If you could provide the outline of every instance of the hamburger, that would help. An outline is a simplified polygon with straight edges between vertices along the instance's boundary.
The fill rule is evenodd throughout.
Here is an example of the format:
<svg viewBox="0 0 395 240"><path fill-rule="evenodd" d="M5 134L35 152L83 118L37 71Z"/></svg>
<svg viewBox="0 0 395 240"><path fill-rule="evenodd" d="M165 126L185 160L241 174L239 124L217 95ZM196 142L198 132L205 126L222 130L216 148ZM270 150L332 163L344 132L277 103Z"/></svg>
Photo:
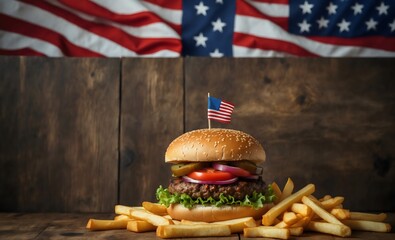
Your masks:
<svg viewBox="0 0 395 240"><path fill-rule="evenodd" d="M156 196L160 204L166 205L169 214L173 219L210 222L227 220L249 216L258 219L270 208L275 197L271 188L262 179L262 169L258 164L265 161L266 155L262 145L253 137L243 132L229 129L214 128L212 129L201 129L188 132L180 136L170 143L165 154L165 162L171 163L172 178L167 188L159 187L156 192Z"/></svg>

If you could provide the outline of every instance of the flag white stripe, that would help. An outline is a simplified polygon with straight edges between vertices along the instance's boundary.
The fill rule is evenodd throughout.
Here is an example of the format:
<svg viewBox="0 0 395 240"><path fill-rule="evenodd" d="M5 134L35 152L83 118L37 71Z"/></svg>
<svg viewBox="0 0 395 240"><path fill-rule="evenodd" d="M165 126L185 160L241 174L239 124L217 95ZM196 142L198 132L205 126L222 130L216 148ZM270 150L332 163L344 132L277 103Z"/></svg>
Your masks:
<svg viewBox="0 0 395 240"><path fill-rule="evenodd" d="M162 7L151 3L138 0L118 0L115 2L112 0L91 0L92 2L105 8L114 13L123 15L130 14L134 14L151 11L154 12L159 16L169 22L176 24L181 25L182 18L182 14L180 10L175 10Z"/></svg>
<svg viewBox="0 0 395 240"><path fill-rule="evenodd" d="M222 111L220 111L209 109L208 112L208 114L216 115L231 116L231 113L227 113Z"/></svg>
<svg viewBox="0 0 395 240"><path fill-rule="evenodd" d="M347 46L341 46L317 42L301 36L292 35L277 25L268 20L259 18L236 15L235 20L235 32L247 34L270 39L275 39L292 43L320 56L327 57L339 57L346 56L353 57L351 56L360 57L373 57L377 56L386 57L394 57L395 53L390 51L380 50L365 47ZM234 57L247 57L249 56L237 55L236 56L234 51ZM240 51L235 53L240 54Z"/></svg>
<svg viewBox="0 0 395 240"><path fill-rule="evenodd" d="M224 112L230 114L234 111L232 110L231 110L220 108L219 111Z"/></svg>
<svg viewBox="0 0 395 240"><path fill-rule="evenodd" d="M219 111L213 110L209 110L208 113L210 115L216 116L220 116L229 117L230 119L231 115L232 114L224 113Z"/></svg>
<svg viewBox="0 0 395 240"><path fill-rule="evenodd" d="M161 6L156 5L149 2L143 2L144 5L147 6L148 9L154 12L158 15L163 19L174 24L181 25L182 23L182 10L175 10L161 7ZM114 1L109 0L112 2Z"/></svg>
<svg viewBox="0 0 395 240"><path fill-rule="evenodd" d="M97 19L99 18L84 13L76 10L56 1L47 0L48 3L61 8L74 14L86 20L91 22L109 25L120 29L132 36L135 36L141 38L171 38L180 39L180 35L170 27L163 23L155 23L149 24L139 27L133 27L125 25L120 24L115 22L103 19Z"/></svg>
<svg viewBox="0 0 395 240"><path fill-rule="evenodd" d="M287 4L277 4L267 3L257 2L249 0L247 0L248 3L261 12L269 16L276 17L289 17L289 5Z"/></svg>
<svg viewBox="0 0 395 240"><path fill-rule="evenodd" d="M0 48L8 50L19 50L25 48L29 48L41 53L47 56L52 57L59 57L64 56L62 52L57 46L45 41L38 39L29 37L16 33L0 30Z"/></svg>
<svg viewBox="0 0 395 240"><path fill-rule="evenodd" d="M209 116L212 116L225 117L230 119L231 115L232 114L227 114L219 112L220 111L213 110L209 110L208 113Z"/></svg>
<svg viewBox="0 0 395 240"><path fill-rule="evenodd" d="M230 117L219 115L214 115L210 114L212 115L209 114L208 117L211 118L220 118L224 119L229 120L232 118Z"/></svg>
<svg viewBox="0 0 395 240"><path fill-rule="evenodd" d="M174 51L168 50L161 50L151 54L139 54L140 57L154 58L157 57L180 57L180 53Z"/></svg>
<svg viewBox="0 0 395 240"><path fill-rule="evenodd" d="M235 107L224 105L221 104L220 109L224 109L232 111L234 108Z"/></svg>
<svg viewBox="0 0 395 240"><path fill-rule="evenodd" d="M234 56L253 57L290 57L297 56L292 54L276 51L273 50L267 51L256 48L250 48L242 46L233 45L233 52Z"/></svg>
<svg viewBox="0 0 395 240"><path fill-rule="evenodd" d="M209 117L209 119L212 119L221 121L226 122L230 122L231 120L230 119L226 119L218 117Z"/></svg>

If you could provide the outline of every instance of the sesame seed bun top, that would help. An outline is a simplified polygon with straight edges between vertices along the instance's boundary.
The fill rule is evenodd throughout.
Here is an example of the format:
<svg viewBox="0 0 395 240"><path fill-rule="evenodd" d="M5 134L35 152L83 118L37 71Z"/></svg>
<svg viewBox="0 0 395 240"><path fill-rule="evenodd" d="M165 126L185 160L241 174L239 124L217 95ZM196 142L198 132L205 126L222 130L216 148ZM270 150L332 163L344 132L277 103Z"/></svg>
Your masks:
<svg viewBox="0 0 395 240"><path fill-rule="evenodd" d="M265 152L261 144L254 138L250 135L240 131L229 129L214 128L210 129L201 129L188 132L178 137L168 146L165 156L165 162L175 163L180 162L203 162L226 161L233 161L248 160L255 163L265 162L266 156Z"/></svg>

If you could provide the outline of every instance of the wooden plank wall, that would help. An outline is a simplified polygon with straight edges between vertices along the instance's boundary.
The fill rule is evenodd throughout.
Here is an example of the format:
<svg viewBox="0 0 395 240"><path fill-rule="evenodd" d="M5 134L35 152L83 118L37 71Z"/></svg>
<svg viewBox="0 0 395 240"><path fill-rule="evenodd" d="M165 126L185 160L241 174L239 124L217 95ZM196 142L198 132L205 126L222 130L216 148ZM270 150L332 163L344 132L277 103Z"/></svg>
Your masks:
<svg viewBox="0 0 395 240"><path fill-rule="evenodd" d="M269 59L210 59L206 58L154 59L38 58L0 57L0 211L105 212L111 212L115 203L138 205L144 200L153 201L155 190L159 184L166 185L170 176L169 166L164 163L164 152L171 140L183 132L198 128L207 128L206 103L207 92L235 103L236 107L230 126L213 123L213 127L233 128L249 132L266 147L268 159L264 165L264 179L284 184L288 176L292 177L298 189L310 181L317 185L317 196L327 193L346 196L346 206L354 210L375 211L395 211L395 172L394 168L395 144L395 68L395 59L315 59L311 58Z"/></svg>
<svg viewBox="0 0 395 240"><path fill-rule="evenodd" d="M0 64L0 185L0 211L58 211L62 212L75 211L81 212L98 211L110 211L117 201L118 161L118 143L119 87L119 79L120 65L117 59L89 59L73 58L61 59L0 57Z"/></svg>
<svg viewBox="0 0 395 240"><path fill-rule="evenodd" d="M143 201L155 201L155 190L160 185L167 185L171 175L170 168L164 161L164 154L169 143L183 132L183 59L143 59L123 59L122 68L122 89L120 145L120 183L120 203L138 205Z"/></svg>

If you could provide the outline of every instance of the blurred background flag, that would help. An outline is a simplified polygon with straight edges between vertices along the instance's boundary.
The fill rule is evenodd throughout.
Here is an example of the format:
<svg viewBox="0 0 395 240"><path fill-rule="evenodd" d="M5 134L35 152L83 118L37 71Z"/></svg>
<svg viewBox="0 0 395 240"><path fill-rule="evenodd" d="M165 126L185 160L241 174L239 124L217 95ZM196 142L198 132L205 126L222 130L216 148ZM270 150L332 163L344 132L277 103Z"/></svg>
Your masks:
<svg viewBox="0 0 395 240"><path fill-rule="evenodd" d="M220 57L275 57L298 56L327 57L395 57L395 0L389 0L252 0L115 0L39 0L0 0L0 55L32 55L58 57L64 56L97 57L126 57L130 56L155 57L203 56Z"/></svg>
<svg viewBox="0 0 395 240"><path fill-rule="evenodd" d="M230 123L231 121L231 116L233 112L235 106L231 103L224 101L220 99L209 96L208 99L208 118L209 120L213 120L224 123Z"/></svg>

